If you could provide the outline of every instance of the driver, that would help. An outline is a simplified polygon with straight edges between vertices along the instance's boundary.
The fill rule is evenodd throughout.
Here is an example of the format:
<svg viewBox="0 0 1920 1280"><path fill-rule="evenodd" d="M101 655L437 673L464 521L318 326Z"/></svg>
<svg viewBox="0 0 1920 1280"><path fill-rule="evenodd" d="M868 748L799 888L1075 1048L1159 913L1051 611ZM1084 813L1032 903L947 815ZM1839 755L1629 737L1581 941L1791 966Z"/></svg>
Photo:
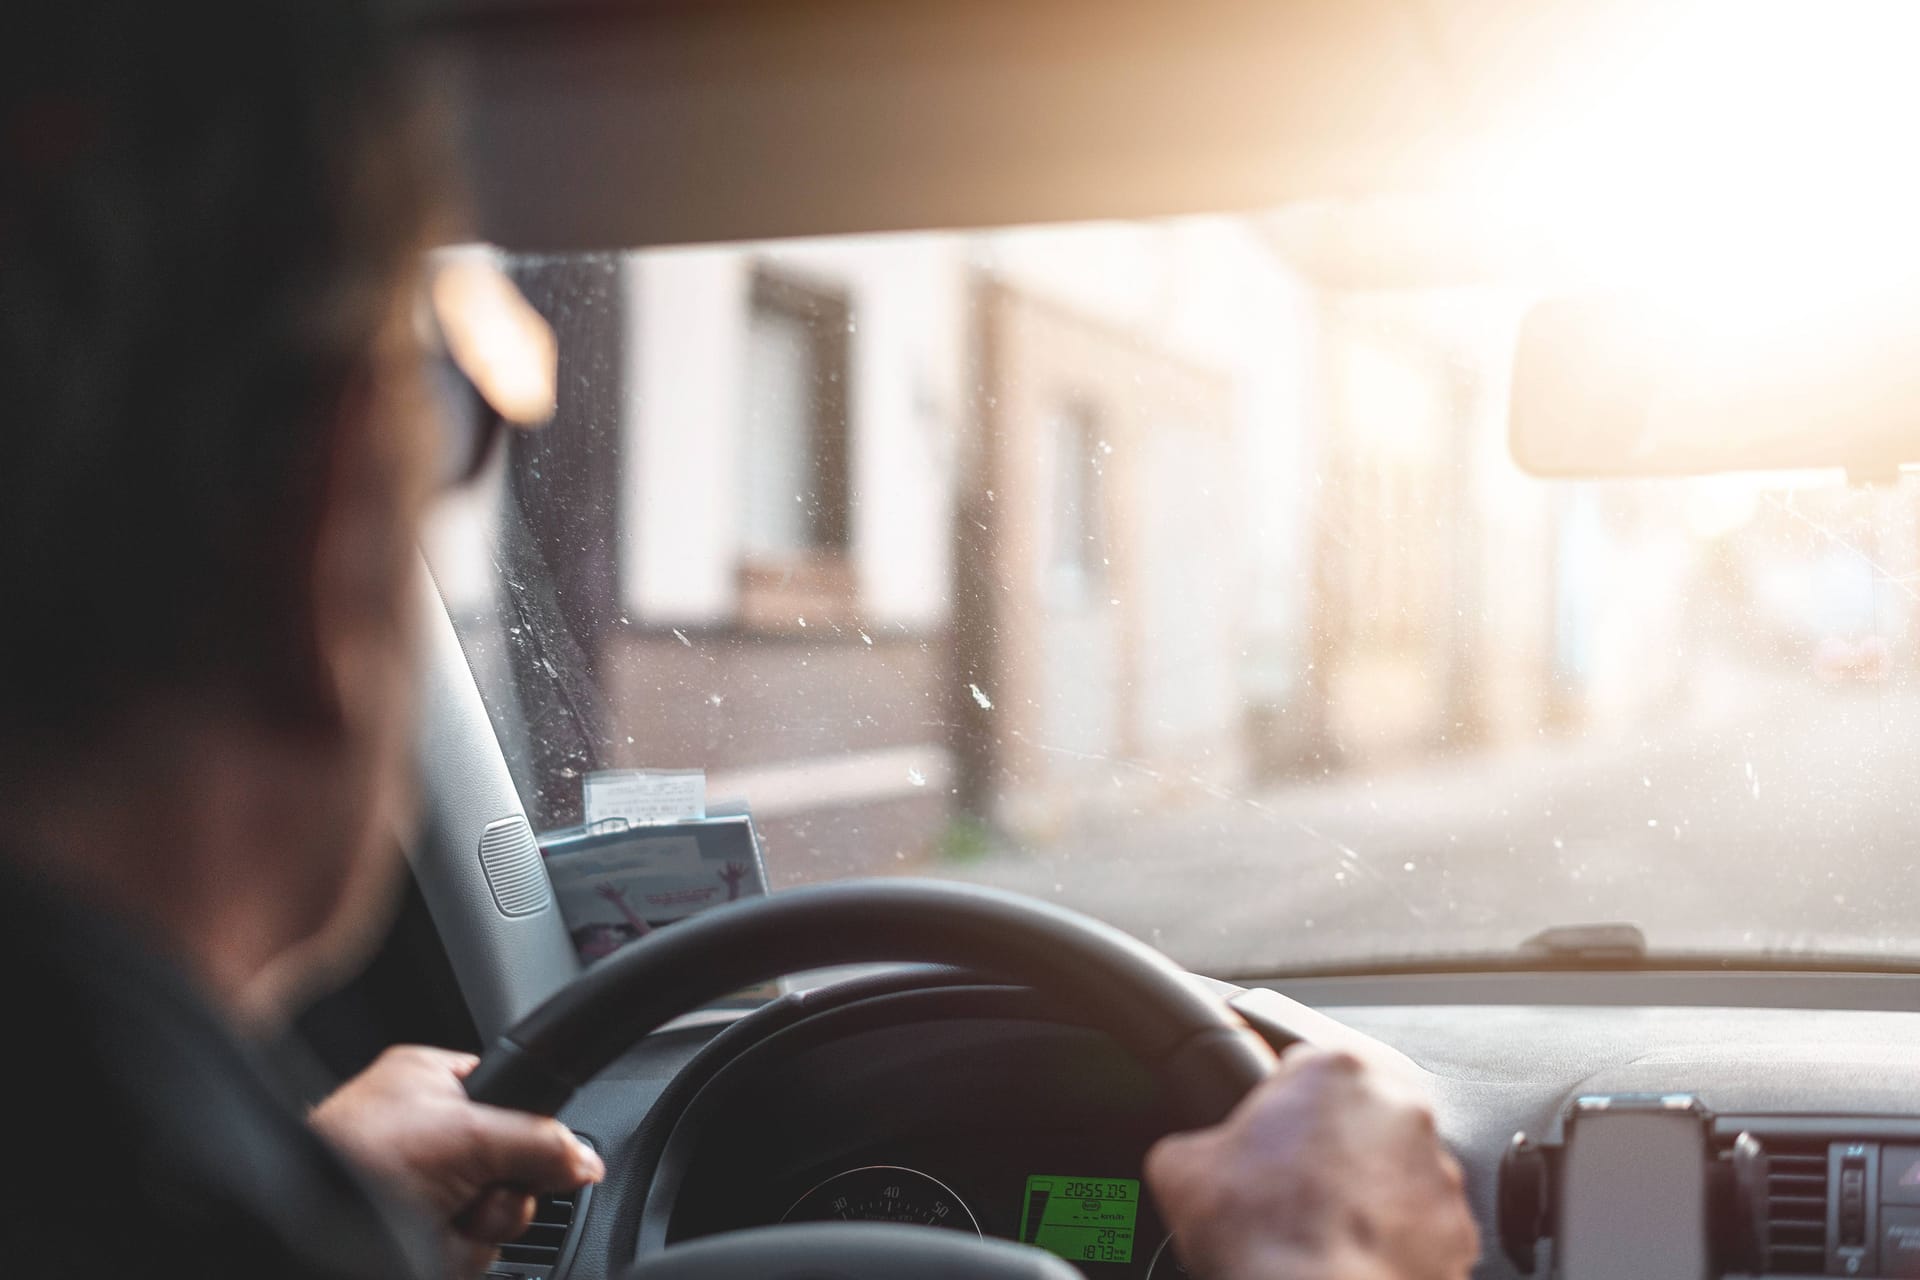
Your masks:
<svg viewBox="0 0 1920 1280"><path fill-rule="evenodd" d="M397 1049L304 1116L258 1047L297 1002L365 957L400 872L390 835L406 818L416 536L441 446L413 321L420 249L451 230L401 69L366 0L64 0L10 8L0 46L0 458L0 974L6 990L8 1117L1 1227L37 1270L65 1276L408 1277L475 1269L528 1222L532 1195L599 1179L601 1163L557 1122L469 1104L459 1085L472 1060L430 1049ZM1348 1056L1299 1051L1222 1126L1156 1146L1146 1174L1196 1271L1215 1278L1464 1277L1477 1252L1459 1178L1419 1097Z"/></svg>

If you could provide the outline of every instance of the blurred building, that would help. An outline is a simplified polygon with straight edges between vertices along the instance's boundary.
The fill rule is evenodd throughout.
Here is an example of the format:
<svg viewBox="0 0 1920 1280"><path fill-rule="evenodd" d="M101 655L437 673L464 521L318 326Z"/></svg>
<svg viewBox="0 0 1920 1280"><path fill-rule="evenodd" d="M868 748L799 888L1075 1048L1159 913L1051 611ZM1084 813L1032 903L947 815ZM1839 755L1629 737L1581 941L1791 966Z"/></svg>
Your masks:
<svg viewBox="0 0 1920 1280"><path fill-rule="evenodd" d="M634 325L627 357L633 383L624 411L623 521L619 538L622 624L601 639L602 684L619 712L612 764L705 767L711 795L749 797L777 856L783 849L814 874L873 868L833 862L883 849L916 856L938 842L949 823L955 782L951 729L954 518L960 449L972 422L965 244L955 237L812 244L749 253L701 248L629 258L623 286Z"/></svg>
<svg viewBox="0 0 1920 1280"><path fill-rule="evenodd" d="M969 576L956 618L956 652L967 688L956 698L966 797L976 810L1025 832L1042 834L1113 797L1116 770L1138 790L1186 791L1243 777L1239 671L1247 627L1245 527L1231 379L1178 357L1128 331L999 280L982 280L976 302L984 399L960 532Z"/></svg>
<svg viewBox="0 0 1920 1280"><path fill-rule="evenodd" d="M959 534L966 580L956 639L964 672L980 674L992 708L968 694L958 705L964 805L1027 838L1042 838L1086 817L1184 803L1249 784L1258 769L1251 706L1299 693L1282 680L1264 679L1257 655L1285 673L1299 669L1305 604L1298 588L1312 516L1313 298L1298 274L1243 222L1221 219L1149 228L1117 225L1003 232L980 243L975 303L977 368L984 392Z"/></svg>
<svg viewBox="0 0 1920 1280"><path fill-rule="evenodd" d="M1549 715L1556 563L1550 535L1552 512L1535 485L1517 480L1505 455L1504 404L1513 308L1496 298L1478 308L1456 296L1437 307L1430 296L1358 291L1329 293L1323 306L1328 356L1326 487L1315 531L1319 579L1312 631L1324 722L1318 746L1322 761L1347 764L1469 748L1535 730Z"/></svg>
<svg viewBox="0 0 1920 1280"><path fill-rule="evenodd" d="M747 797L767 835L777 880L866 871L976 851L1001 837L1036 842L1087 820L1213 800L1285 779L1516 740L1594 713L1624 672L1655 670L1672 636L1661 612L1644 608L1667 533L1518 475L1507 458L1503 421L1517 300L1347 287L1252 219L1218 218L522 260L518 274L562 334L561 413L554 430L514 439L493 563L435 562L490 700L512 699L502 745L541 789L528 800L543 827L578 821L579 774L606 766L704 767L711 798ZM1610 609L1595 538L1646 546L1632 610Z"/></svg>
<svg viewBox="0 0 1920 1280"><path fill-rule="evenodd" d="M535 816L548 827L577 819L578 774L606 766L704 766L713 796L748 795L773 844L817 875L881 848L913 861L997 829L1036 839L1091 812L1176 802L1248 780L1258 751L1248 706L1277 707L1301 697L1317 373L1312 292L1252 227L1221 218L1154 228L1123 226L670 251L520 264L521 279L563 332L562 413L554 431L514 441L498 564L473 566L464 594L477 617L495 569L509 584L490 639L466 624L477 666L498 657L490 696L517 699L508 751L544 782ZM443 591L464 595L448 568Z"/></svg>

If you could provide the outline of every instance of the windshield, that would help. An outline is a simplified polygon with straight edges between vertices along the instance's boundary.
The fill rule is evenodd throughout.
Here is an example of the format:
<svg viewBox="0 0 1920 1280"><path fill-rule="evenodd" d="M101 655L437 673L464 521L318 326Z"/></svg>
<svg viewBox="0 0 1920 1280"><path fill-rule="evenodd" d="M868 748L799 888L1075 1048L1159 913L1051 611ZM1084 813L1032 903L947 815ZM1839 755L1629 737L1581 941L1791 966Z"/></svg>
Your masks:
<svg viewBox="0 0 1920 1280"><path fill-rule="evenodd" d="M1866 488L1821 475L1589 482L1528 479L1506 450L1510 364L1527 295L1499 288L1353 288L1275 215L515 258L510 270L560 338L559 414L546 430L514 434L480 483L438 513L428 554L538 832L583 824L585 776L624 767L704 771L708 802L751 812L771 885L908 873L999 885L1091 912L1206 973L1235 976L1509 956L1543 929L1633 923L1654 954L1920 959L1911 847L1920 826L1920 719L1912 629L1920 570L1920 494L1912 480Z"/></svg>

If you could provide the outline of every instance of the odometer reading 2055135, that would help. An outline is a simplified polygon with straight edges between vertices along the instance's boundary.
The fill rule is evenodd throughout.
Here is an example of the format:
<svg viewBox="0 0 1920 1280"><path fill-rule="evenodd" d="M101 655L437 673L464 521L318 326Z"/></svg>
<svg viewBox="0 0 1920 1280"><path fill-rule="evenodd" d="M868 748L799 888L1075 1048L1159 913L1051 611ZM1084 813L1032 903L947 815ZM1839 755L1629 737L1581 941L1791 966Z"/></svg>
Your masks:
<svg viewBox="0 0 1920 1280"><path fill-rule="evenodd" d="M897 1222L953 1229L980 1236L978 1223L968 1206L945 1185L927 1174L901 1166L874 1165L849 1170L831 1177L806 1193L787 1210L782 1222L837 1221Z"/></svg>
<svg viewBox="0 0 1920 1280"><path fill-rule="evenodd" d="M1027 1178L1019 1239L1073 1262L1126 1263L1132 1260L1141 1184L1135 1179L1037 1175Z"/></svg>

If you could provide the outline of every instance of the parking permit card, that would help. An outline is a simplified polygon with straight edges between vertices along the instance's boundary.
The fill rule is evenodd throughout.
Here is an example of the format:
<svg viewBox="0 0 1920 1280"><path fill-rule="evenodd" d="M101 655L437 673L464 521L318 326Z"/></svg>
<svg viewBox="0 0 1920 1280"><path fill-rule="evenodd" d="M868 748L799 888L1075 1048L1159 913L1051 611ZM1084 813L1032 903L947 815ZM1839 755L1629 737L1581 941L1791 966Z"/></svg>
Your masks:
<svg viewBox="0 0 1920 1280"><path fill-rule="evenodd" d="M705 776L702 770L625 769L591 772L582 781L584 821L589 828L617 822L637 826L705 819Z"/></svg>

